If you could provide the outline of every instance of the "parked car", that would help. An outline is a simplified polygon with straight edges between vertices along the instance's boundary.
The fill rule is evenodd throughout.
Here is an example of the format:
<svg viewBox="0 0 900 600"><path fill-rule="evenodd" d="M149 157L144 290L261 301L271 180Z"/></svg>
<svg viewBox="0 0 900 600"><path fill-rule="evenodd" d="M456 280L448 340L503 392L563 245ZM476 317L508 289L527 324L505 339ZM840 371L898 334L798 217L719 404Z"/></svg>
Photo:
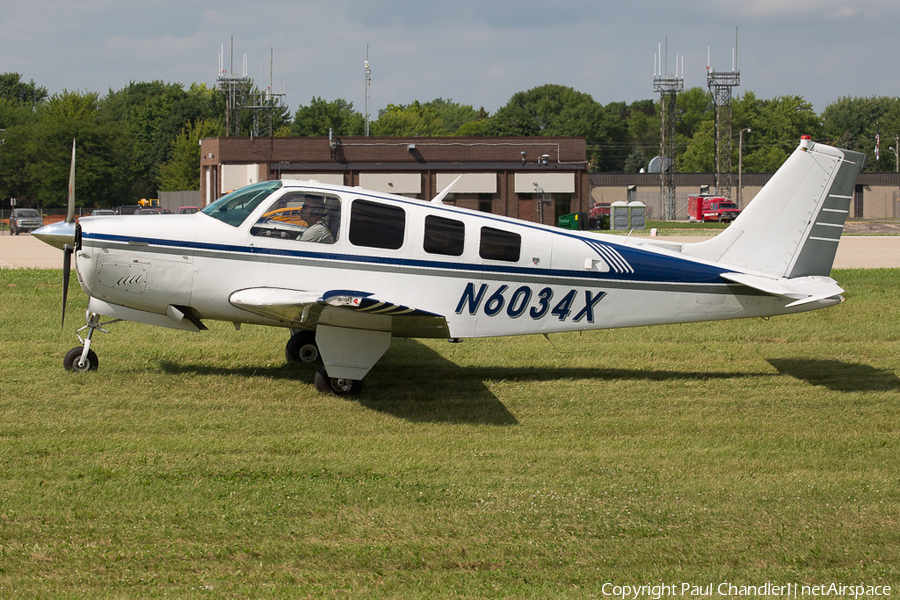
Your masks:
<svg viewBox="0 0 900 600"><path fill-rule="evenodd" d="M43 219L41 214L38 210L31 208L17 208L12 211L9 222L10 224L10 231L12 235L19 235L20 232L31 232L43 226Z"/></svg>
<svg viewBox="0 0 900 600"><path fill-rule="evenodd" d="M139 208L134 211L133 215L155 215L162 214L160 208Z"/></svg>
<svg viewBox="0 0 900 600"><path fill-rule="evenodd" d="M193 214L199 212L199 208L195 206L183 206L176 209L176 214Z"/></svg>
<svg viewBox="0 0 900 600"><path fill-rule="evenodd" d="M115 210L107 209L96 209L91 212L91 216L104 216L115 215L117 214Z"/></svg>

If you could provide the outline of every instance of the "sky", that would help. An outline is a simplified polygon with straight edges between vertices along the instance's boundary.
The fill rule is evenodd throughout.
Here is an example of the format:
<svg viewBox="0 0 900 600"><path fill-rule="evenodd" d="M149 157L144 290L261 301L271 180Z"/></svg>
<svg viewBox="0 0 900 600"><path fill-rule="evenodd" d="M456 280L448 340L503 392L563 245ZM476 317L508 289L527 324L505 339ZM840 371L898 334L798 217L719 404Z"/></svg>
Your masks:
<svg viewBox="0 0 900 600"><path fill-rule="evenodd" d="M55 94L66 90L107 94L133 82L204 83L215 86L223 47L225 71L242 76L246 55L247 73L257 84L283 94L291 112L315 98L348 100L361 113L365 107L365 63L367 52L371 70L370 111L374 119L384 106L443 98L494 113L516 93L547 84L563 85L591 95L600 104L658 98L652 85L661 46L665 73L675 74L676 60L686 88L705 87L708 58L716 71L732 71L736 36L740 85L732 90L735 98L751 90L761 100L796 94L812 104L817 113L841 97L900 96L900 57L896 27L900 20L900 3L895 0L636 0L624 3L605 0L443 0L439 3L419 0L259 0L253 3L230 0L33 0L18 2L8 1L0 14L0 73L14 72Z"/></svg>

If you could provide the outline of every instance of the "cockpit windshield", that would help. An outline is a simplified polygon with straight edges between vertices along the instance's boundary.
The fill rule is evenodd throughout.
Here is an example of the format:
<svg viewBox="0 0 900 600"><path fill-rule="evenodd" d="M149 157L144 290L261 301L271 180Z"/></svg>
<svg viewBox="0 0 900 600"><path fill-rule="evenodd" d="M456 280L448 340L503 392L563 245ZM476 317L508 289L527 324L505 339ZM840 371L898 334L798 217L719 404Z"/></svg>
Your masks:
<svg viewBox="0 0 900 600"><path fill-rule="evenodd" d="M257 206L270 195L282 187L282 181L265 181L250 185L225 195L203 209L203 213L235 227L240 226Z"/></svg>

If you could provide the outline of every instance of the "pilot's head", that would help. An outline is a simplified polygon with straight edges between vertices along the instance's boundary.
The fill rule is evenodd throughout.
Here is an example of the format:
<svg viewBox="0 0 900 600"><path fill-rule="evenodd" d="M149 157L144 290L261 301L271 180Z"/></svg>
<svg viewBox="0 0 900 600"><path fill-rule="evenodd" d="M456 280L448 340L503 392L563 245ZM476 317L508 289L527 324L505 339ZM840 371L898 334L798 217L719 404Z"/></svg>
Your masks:
<svg viewBox="0 0 900 600"><path fill-rule="evenodd" d="M307 221L307 223L311 225L319 221L325 213L325 207L323 199L318 196L307 196L301 209L300 213L302 218Z"/></svg>

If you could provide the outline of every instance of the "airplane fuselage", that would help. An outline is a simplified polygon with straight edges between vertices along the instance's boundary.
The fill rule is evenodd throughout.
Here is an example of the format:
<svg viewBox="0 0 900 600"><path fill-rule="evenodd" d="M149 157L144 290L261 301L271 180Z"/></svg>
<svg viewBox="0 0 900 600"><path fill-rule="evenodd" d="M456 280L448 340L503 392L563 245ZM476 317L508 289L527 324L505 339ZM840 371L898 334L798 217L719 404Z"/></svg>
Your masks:
<svg viewBox="0 0 900 600"><path fill-rule="evenodd" d="M396 319L385 313L382 324L370 321L359 328L391 331L393 336L462 338L543 333L775 315L835 304L833 299L787 309L788 300L725 281L719 276L731 269L680 254L678 249L615 236L567 231L464 209L360 190L305 182L286 182L239 221L230 222L209 214L82 218L82 245L75 258L81 286L93 300L154 315L167 315L171 307L188 308L197 318L305 329L334 318L338 326L355 328L355 323L325 314L304 317L302 307L277 314L262 310L249 311L241 301L245 290L286 290L305 293L316 299L336 289L365 295L426 313L419 319ZM292 233L273 236L259 225L283 195L306 193L326 196L340 210L331 244L303 241ZM381 221L392 219L387 233L367 232Z"/></svg>

